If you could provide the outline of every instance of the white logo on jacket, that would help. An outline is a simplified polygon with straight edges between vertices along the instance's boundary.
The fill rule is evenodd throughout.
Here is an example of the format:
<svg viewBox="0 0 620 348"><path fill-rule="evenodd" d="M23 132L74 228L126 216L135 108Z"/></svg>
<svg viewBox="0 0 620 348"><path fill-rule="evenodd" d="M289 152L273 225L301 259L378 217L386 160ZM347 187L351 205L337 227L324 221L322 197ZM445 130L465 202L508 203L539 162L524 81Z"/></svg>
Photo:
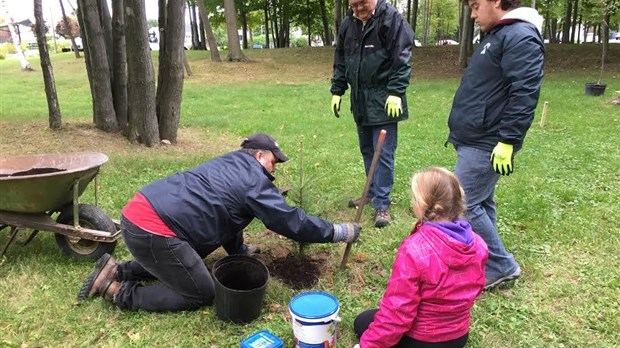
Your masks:
<svg viewBox="0 0 620 348"><path fill-rule="evenodd" d="M374 48L374 45L370 44L366 45L365 44L364 48Z"/></svg>
<svg viewBox="0 0 620 348"><path fill-rule="evenodd" d="M486 52L487 48L490 48L491 44L492 43L486 43L484 47L483 48L483 49L480 54L484 55Z"/></svg>

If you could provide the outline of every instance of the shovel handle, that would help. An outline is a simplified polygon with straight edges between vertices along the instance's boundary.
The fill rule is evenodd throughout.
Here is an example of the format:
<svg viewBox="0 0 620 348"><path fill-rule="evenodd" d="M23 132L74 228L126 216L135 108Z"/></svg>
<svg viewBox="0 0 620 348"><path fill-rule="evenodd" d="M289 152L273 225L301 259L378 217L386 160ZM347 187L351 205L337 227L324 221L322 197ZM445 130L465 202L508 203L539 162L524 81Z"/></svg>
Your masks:
<svg viewBox="0 0 620 348"><path fill-rule="evenodd" d="M361 198L362 203L366 200L368 193L370 187L372 183L372 179L381 153L382 148L387 132L385 129L382 129L379 135L371 163L364 188ZM341 270L345 269L350 251L353 243L347 243L347 245L340 266ZM364 204L361 204L358 208L355 216L354 223L359 223L362 215Z"/></svg>

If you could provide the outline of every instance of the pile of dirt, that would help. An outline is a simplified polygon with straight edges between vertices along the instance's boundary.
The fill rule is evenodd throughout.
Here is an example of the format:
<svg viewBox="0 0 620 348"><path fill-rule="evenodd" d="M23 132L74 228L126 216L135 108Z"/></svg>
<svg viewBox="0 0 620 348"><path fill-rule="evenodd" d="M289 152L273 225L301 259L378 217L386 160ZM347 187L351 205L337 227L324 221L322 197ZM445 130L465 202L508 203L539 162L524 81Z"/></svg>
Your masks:
<svg viewBox="0 0 620 348"><path fill-rule="evenodd" d="M328 255L320 252L306 253L302 254L289 252L288 254L271 257L269 255L261 254L260 258L266 265L272 277L276 278L286 285L295 290L308 289L316 285L324 270Z"/></svg>

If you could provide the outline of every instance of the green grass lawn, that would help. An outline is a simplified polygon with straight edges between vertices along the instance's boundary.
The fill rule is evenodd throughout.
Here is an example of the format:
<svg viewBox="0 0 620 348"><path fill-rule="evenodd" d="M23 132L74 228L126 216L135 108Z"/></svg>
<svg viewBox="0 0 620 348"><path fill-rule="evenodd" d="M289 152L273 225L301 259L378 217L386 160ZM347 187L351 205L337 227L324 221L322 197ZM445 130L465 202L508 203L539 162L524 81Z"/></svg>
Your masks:
<svg viewBox="0 0 620 348"><path fill-rule="evenodd" d="M100 184L100 206L114 219L133 194L147 183L236 148L245 135L262 131L272 134L292 160L277 167L277 185L292 185L291 205L301 202L308 212L337 222L352 221L356 213L345 206L348 200L361 194L365 179L347 97L343 99L341 118L337 119L329 113L331 49L249 51L252 63L210 63L207 52L188 52L194 75L185 80L179 146L151 149L129 144L121 136L101 134L90 126L92 107L83 64L68 53L52 57L65 129L57 133L47 130L47 107L40 72L22 73L16 60L0 60L0 155L91 150L105 152L111 159L103 167ZM536 119L517 158L513 175L501 179L497 190L498 226L504 242L522 266L523 276L513 285L482 294L473 310L469 347L616 347L620 339L620 240L618 227L620 198L620 107L608 103L620 86L620 70L615 62L606 72L607 91L604 97L584 96L584 83L596 80L599 70L548 66ZM0 347L152 347L238 347L241 340L259 330L268 329L283 339L287 348L294 343L287 303L302 290L294 290L274 277L269 283L261 317L248 325L234 325L217 320L214 306L199 311L168 314L120 311L99 299L77 304L76 293L94 263L74 260L62 254L51 233L44 232L26 246L12 245L0 263ZM382 295L396 249L415 222L410 212L409 183L412 173L434 165L454 168L455 151L443 145L447 137L447 118L459 76L452 73L435 80L429 72L416 73L415 62L413 83L408 92L411 119L400 124L393 194L393 224L383 230L372 227L372 209L364 210L361 241L353 246L347 270L338 269L345 245L310 245L306 252L311 257L325 257L324 270L314 289L327 291L339 298L342 321L338 347L352 347L355 341L351 323L360 311L374 307ZM255 222L245 231L248 242L260 245L266 255L298 248ZM543 101L550 103L545 128L539 126ZM117 259L131 258L121 241L114 252ZM224 254L220 250L204 260L209 266ZM0 231L0 248L8 239L8 229ZM93 202L92 186L81 198ZM306 180L300 197L301 175ZM30 62L39 69L37 59Z"/></svg>

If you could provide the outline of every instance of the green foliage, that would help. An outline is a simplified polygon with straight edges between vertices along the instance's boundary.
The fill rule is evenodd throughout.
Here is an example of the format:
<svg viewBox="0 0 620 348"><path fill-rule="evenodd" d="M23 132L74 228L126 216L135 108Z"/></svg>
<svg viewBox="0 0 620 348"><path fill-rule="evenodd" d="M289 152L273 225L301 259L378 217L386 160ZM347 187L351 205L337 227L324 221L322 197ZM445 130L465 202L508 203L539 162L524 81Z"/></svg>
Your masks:
<svg viewBox="0 0 620 348"><path fill-rule="evenodd" d="M302 36L298 37L291 39L291 44L290 42L291 47L307 47L308 45L308 40L307 36Z"/></svg>
<svg viewBox="0 0 620 348"><path fill-rule="evenodd" d="M254 35L252 39L252 43L255 44L259 44L263 46L264 47L266 47L266 39L265 35Z"/></svg>

